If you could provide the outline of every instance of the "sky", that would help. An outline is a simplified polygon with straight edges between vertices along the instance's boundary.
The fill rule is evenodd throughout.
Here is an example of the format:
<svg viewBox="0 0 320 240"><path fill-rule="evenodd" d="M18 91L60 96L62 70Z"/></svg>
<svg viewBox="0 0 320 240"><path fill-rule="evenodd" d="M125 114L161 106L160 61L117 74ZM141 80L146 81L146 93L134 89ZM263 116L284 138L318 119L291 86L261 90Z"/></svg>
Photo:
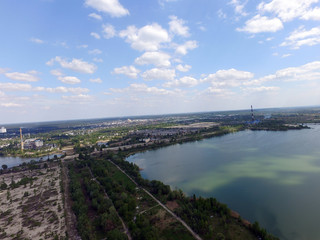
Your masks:
<svg viewBox="0 0 320 240"><path fill-rule="evenodd" d="M320 0L138 0L1 0L0 8L0 124L10 123L141 115L247 109L252 105L256 108L304 106L320 105Z"/></svg>

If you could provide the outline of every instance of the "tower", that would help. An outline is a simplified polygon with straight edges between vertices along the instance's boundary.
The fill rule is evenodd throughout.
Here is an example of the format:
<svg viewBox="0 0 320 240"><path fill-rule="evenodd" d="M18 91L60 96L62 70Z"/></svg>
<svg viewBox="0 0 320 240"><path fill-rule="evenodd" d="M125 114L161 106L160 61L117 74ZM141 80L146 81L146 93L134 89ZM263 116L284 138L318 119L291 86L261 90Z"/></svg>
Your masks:
<svg viewBox="0 0 320 240"><path fill-rule="evenodd" d="M21 146L21 150L23 153L24 147L23 139L22 134L22 130L20 127L20 134Z"/></svg>
<svg viewBox="0 0 320 240"><path fill-rule="evenodd" d="M254 122L255 121L253 112L253 108L251 104L251 121Z"/></svg>

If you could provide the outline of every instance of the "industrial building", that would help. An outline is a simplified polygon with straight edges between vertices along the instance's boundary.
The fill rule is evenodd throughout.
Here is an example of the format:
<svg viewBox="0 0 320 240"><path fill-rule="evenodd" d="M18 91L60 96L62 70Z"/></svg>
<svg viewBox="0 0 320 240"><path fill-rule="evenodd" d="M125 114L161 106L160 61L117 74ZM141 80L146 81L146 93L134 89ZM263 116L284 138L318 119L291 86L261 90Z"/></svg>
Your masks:
<svg viewBox="0 0 320 240"><path fill-rule="evenodd" d="M0 133L6 133L7 131L5 127L1 127L0 129Z"/></svg>
<svg viewBox="0 0 320 240"><path fill-rule="evenodd" d="M24 149L35 149L43 147L43 141L39 139L26 139L24 142Z"/></svg>

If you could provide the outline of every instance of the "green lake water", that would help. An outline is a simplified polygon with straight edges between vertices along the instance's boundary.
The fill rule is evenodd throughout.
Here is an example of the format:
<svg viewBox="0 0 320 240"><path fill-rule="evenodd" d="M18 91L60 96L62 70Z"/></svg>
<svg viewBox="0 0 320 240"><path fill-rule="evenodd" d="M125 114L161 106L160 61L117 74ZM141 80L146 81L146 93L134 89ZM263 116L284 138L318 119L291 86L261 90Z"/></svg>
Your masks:
<svg viewBox="0 0 320 240"><path fill-rule="evenodd" d="M252 222L257 221L266 229L283 240L313 240L320 239L320 226L319 222L320 212L320 125L310 125L312 129L294 130L281 132L261 131L244 131L194 142L175 145L130 156L127 160L136 163L142 170L141 175L148 179L156 179L168 184L173 188L179 188L189 195L195 194L207 197L214 197L226 204L232 209L240 213L242 217Z"/></svg>

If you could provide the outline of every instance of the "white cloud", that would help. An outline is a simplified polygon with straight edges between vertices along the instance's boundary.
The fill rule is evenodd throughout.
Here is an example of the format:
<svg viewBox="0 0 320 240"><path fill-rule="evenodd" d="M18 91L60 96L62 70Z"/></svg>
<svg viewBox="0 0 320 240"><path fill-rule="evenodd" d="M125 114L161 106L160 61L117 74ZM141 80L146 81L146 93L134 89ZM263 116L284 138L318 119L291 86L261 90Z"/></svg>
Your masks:
<svg viewBox="0 0 320 240"><path fill-rule="evenodd" d="M198 45L197 41L188 41L181 45L178 45L176 48L176 52L177 54L186 55L190 49L191 50L192 50L198 47Z"/></svg>
<svg viewBox="0 0 320 240"><path fill-rule="evenodd" d="M34 37L30 39L31 42L39 44L43 44L44 42L44 41L38 38L34 38Z"/></svg>
<svg viewBox="0 0 320 240"><path fill-rule="evenodd" d="M0 74L2 74L6 73L9 69L5 68L0 68Z"/></svg>
<svg viewBox="0 0 320 240"><path fill-rule="evenodd" d="M205 32L207 30L206 27L202 26L197 27L202 31Z"/></svg>
<svg viewBox="0 0 320 240"><path fill-rule="evenodd" d="M222 9L219 9L217 12L219 18L222 19L226 19L227 17L227 16L223 11Z"/></svg>
<svg viewBox="0 0 320 240"><path fill-rule="evenodd" d="M168 54L161 52L146 52L141 56L135 59L135 63L139 65L147 65L152 64L158 67L168 67L171 65L170 60L171 56Z"/></svg>
<svg viewBox="0 0 320 240"><path fill-rule="evenodd" d="M89 101L92 101L94 99L93 96L85 94L77 94L79 95L66 96L62 96L62 99L73 102L81 103L85 103Z"/></svg>
<svg viewBox="0 0 320 240"><path fill-rule="evenodd" d="M81 94L89 92L89 89L85 88L81 88L79 87L75 88L71 88L60 86L59 87L53 88L44 88L40 91L45 91L51 93L68 93L77 94Z"/></svg>
<svg viewBox="0 0 320 240"><path fill-rule="evenodd" d="M0 83L0 90L3 91L30 91L32 90L32 86L29 84L12 83Z"/></svg>
<svg viewBox="0 0 320 240"><path fill-rule="evenodd" d="M180 1L178 0L158 0L159 3L163 8L165 3L166 3Z"/></svg>
<svg viewBox="0 0 320 240"><path fill-rule="evenodd" d="M320 61L314 61L316 62L311 62L307 64L297 67L291 67L279 70L273 75L271 76L275 79L286 81L303 81L320 80Z"/></svg>
<svg viewBox="0 0 320 240"><path fill-rule="evenodd" d="M246 22L244 27L242 28L237 28L237 31L242 31L250 33L272 32L275 32L280 30L283 29L283 25L280 19L276 18L269 18L265 16L260 16L259 14L255 16L247 21Z"/></svg>
<svg viewBox="0 0 320 240"><path fill-rule="evenodd" d="M169 22L170 30L171 33L185 37L189 37L190 35L189 31L189 27L185 26L185 21L181 19L178 19L177 16L171 16L169 17L171 21Z"/></svg>
<svg viewBox="0 0 320 240"><path fill-rule="evenodd" d="M259 86L261 87L247 88L242 88L243 91L251 93L256 92L264 92L277 91L281 89L279 87L269 86Z"/></svg>
<svg viewBox="0 0 320 240"><path fill-rule="evenodd" d="M60 46L64 48L69 48L67 43L63 41L58 41L54 43L54 46Z"/></svg>
<svg viewBox="0 0 320 240"><path fill-rule="evenodd" d="M82 45L77 46L77 48L84 48L84 49L89 47L87 46L89 45L84 44Z"/></svg>
<svg viewBox="0 0 320 240"><path fill-rule="evenodd" d="M4 75L8 78L12 80L22 81L29 82L34 82L39 81L39 79L36 75L39 73L36 71L30 71L26 73L13 72L9 73L4 73Z"/></svg>
<svg viewBox="0 0 320 240"><path fill-rule="evenodd" d="M318 7L317 7L313 9L308 11L301 16L301 19L306 20L320 20L320 8Z"/></svg>
<svg viewBox="0 0 320 240"><path fill-rule="evenodd" d="M294 49L298 49L302 46L304 45L311 46L315 45L320 44L320 27L315 27L309 30L307 30L302 26L292 32L289 37L287 37L283 43L279 46L289 46Z"/></svg>
<svg viewBox="0 0 320 240"><path fill-rule="evenodd" d="M166 69L155 68L148 70L143 73L142 75L143 79L149 81L154 80L158 80L173 81L176 75L174 69Z"/></svg>
<svg viewBox="0 0 320 240"><path fill-rule="evenodd" d="M98 49L95 49L91 50L88 52L89 54L98 55L102 53L102 51Z"/></svg>
<svg viewBox="0 0 320 240"><path fill-rule="evenodd" d="M85 5L91 7L100 12L103 12L108 14L112 17L122 17L128 15L129 15L129 11L122 6L119 2L118 0L85 0Z"/></svg>
<svg viewBox="0 0 320 240"><path fill-rule="evenodd" d="M184 66L181 64L180 64L176 66L176 69L179 71L183 72L187 72L193 67L189 65L184 65Z"/></svg>
<svg viewBox="0 0 320 240"><path fill-rule="evenodd" d="M246 81L251 80L254 76L254 74L250 72L245 71L241 71L234 69L230 69L226 70L220 70L213 74L211 74L206 78L202 81L207 81L211 82L212 85L216 87L237 87L241 85Z"/></svg>
<svg viewBox="0 0 320 240"><path fill-rule="evenodd" d="M114 93L127 93L131 95L141 94L156 95L171 95L176 93L175 91L154 87L150 87L145 84L135 83L134 84L130 84L129 87L122 89L117 89L111 88L110 91Z"/></svg>
<svg viewBox="0 0 320 240"><path fill-rule="evenodd" d="M90 35L95 38L98 39L100 39L101 38L99 34L94 32L91 32Z"/></svg>
<svg viewBox="0 0 320 240"><path fill-rule="evenodd" d="M114 27L115 26L113 26L110 24L105 24L101 27L103 27L103 34L104 38L108 39L112 38L116 35L116 31Z"/></svg>
<svg viewBox="0 0 320 240"><path fill-rule="evenodd" d="M72 70L77 72L91 74L95 72L97 68L95 65L84 61L81 59L79 59L73 58L71 62L69 62L65 59L62 58L58 56L55 56L57 57L51 59L51 60L46 63L47 65L51 66L55 63L54 62L60 63L61 67Z"/></svg>
<svg viewBox="0 0 320 240"><path fill-rule="evenodd" d="M78 94L85 93L89 92L89 89L85 88L79 88L81 87L74 88L70 88L61 86L53 88L37 87L33 87L29 84L11 83L0 83L0 90L3 91L8 91L12 92L21 91L29 92L34 91L38 92L41 91L45 91L51 93L69 93Z"/></svg>
<svg viewBox="0 0 320 240"><path fill-rule="evenodd" d="M241 16L245 16L249 15L244 11L245 4L246 6L247 1L246 1L243 3L240 2L240 0L232 0L228 3L234 7L234 9L235 13L241 15Z"/></svg>
<svg viewBox="0 0 320 240"><path fill-rule="evenodd" d="M120 31L119 35L121 38L125 38L128 43L130 43L132 48L141 51L157 51L160 47L162 43L165 43L170 42L170 38L167 31L160 26L159 24L155 23L154 23L150 25L147 25L139 29L138 29L134 26L128 26L126 30L124 30Z"/></svg>
<svg viewBox="0 0 320 240"><path fill-rule="evenodd" d="M285 58L286 58L293 55L291 54L284 54L280 57Z"/></svg>
<svg viewBox="0 0 320 240"><path fill-rule="evenodd" d="M99 58L93 58L93 61L98 63L102 63L103 61L103 59Z"/></svg>
<svg viewBox="0 0 320 240"><path fill-rule="evenodd" d="M98 14L94 13L92 13L88 15L90 17L101 21L102 20L102 16Z"/></svg>
<svg viewBox="0 0 320 240"><path fill-rule="evenodd" d="M81 82L81 80L76 77L72 76L64 76L64 74L61 70L57 69L53 69L55 70L51 70L50 73L58 78L58 80L64 83L69 84L77 84Z"/></svg>
<svg viewBox="0 0 320 240"><path fill-rule="evenodd" d="M99 78L95 78L97 79L90 79L89 81L93 83L102 83L103 81Z"/></svg>
<svg viewBox="0 0 320 240"><path fill-rule="evenodd" d="M0 106L3 107L9 108L14 107L21 107L24 105L10 102L8 103L0 103Z"/></svg>
<svg viewBox="0 0 320 240"><path fill-rule="evenodd" d="M72 76L59 76L58 79L59 80L64 83L69 84L78 84L82 81L76 77Z"/></svg>
<svg viewBox="0 0 320 240"><path fill-rule="evenodd" d="M317 15L320 11L319 7L312 8L312 5L319 2L319 0L273 0L268 3L264 2L261 2L258 6L258 11L259 9L262 13L267 12L269 12L277 15L282 21L287 22L297 18L308 20L311 19L315 20L319 20L320 19L319 15Z"/></svg>
<svg viewBox="0 0 320 240"><path fill-rule="evenodd" d="M136 79L137 77L140 72L141 71L137 69L133 66L122 66L124 67L116 68L114 69L113 73L116 74L123 74L129 77L130 78Z"/></svg>
<svg viewBox="0 0 320 240"><path fill-rule="evenodd" d="M164 87L193 87L197 85L198 85L199 81L198 80L194 78L189 76L184 76L186 77L183 77L178 80L171 81L164 84Z"/></svg>
<svg viewBox="0 0 320 240"><path fill-rule="evenodd" d="M59 76L63 76L64 75L62 71L58 69L53 69L55 70L51 70L50 73L53 75L58 77Z"/></svg>
<svg viewBox="0 0 320 240"><path fill-rule="evenodd" d="M301 66L295 67L291 67L283 69L281 69L277 71L273 74L267 75L261 78L252 80L248 80L242 84L246 86L255 85L260 85L265 82L289 82L300 81L304 82L309 81L320 81L320 61L314 61Z"/></svg>
<svg viewBox="0 0 320 240"><path fill-rule="evenodd" d="M214 95L215 96L224 98L227 97L234 95L234 92L231 91L226 89L214 87L209 87L203 92L206 94Z"/></svg>

